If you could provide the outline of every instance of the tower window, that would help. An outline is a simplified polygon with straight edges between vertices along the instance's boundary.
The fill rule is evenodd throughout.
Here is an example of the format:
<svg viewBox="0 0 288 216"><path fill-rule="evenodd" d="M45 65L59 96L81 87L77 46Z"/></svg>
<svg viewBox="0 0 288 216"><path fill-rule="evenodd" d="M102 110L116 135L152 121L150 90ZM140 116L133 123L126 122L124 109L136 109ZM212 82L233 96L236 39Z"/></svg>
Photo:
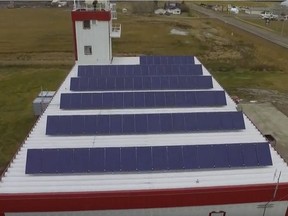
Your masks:
<svg viewBox="0 0 288 216"><path fill-rule="evenodd" d="M92 55L92 46L84 46L84 54L87 55Z"/></svg>
<svg viewBox="0 0 288 216"><path fill-rule="evenodd" d="M84 20L83 23L83 29L90 29L91 27L90 20Z"/></svg>

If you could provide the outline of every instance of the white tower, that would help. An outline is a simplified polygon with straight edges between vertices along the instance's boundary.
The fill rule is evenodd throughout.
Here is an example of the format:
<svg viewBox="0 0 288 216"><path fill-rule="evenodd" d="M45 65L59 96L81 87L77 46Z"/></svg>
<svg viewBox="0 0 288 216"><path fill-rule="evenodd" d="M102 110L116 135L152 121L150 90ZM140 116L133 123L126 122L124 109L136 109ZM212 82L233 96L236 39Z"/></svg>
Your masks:
<svg viewBox="0 0 288 216"><path fill-rule="evenodd" d="M108 0L106 1L95 1L91 3L93 4L88 4L83 8L76 7L72 12L72 16L74 36L75 58L78 64L110 64L112 60L112 42L111 38L119 38L121 34L121 25L112 25L112 19L116 19L116 15L115 4L110 4Z"/></svg>

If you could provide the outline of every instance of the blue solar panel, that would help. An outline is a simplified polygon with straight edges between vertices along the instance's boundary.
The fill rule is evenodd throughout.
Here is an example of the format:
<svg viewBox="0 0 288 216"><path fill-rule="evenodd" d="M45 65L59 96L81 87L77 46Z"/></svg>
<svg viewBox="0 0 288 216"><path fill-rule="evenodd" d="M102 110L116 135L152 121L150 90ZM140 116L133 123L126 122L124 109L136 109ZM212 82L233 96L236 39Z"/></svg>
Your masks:
<svg viewBox="0 0 288 216"><path fill-rule="evenodd" d="M59 174L60 173L70 173L74 172L73 167L73 160L74 162L73 153L73 149L63 149L60 151L58 151L58 162L57 166Z"/></svg>
<svg viewBox="0 0 288 216"><path fill-rule="evenodd" d="M85 128L84 133L87 134L96 134L98 130L97 125L97 116L85 116Z"/></svg>
<svg viewBox="0 0 288 216"><path fill-rule="evenodd" d="M215 166L214 157L213 146L205 145L199 145L197 149L197 164L200 169L210 168L214 168Z"/></svg>
<svg viewBox="0 0 288 216"><path fill-rule="evenodd" d="M173 125L172 114L161 114L160 116L161 128L161 132L168 132L173 131Z"/></svg>
<svg viewBox="0 0 288 216"><path fill-rule="evenodd" d="M184 168L183 153L182 146L169 146L167 147L167 151L168 169L171 170L180 170Z"/></svg>
<svg viewBox="0 0 288 216"><path fill-rule="evenodd" d="M137 79L137 83L139 83L139 77L108 77L104 78L98 77L71 77L71 83L70 90L75 91L91 91L122 90L150 90L173 89L209 89L213 87L212 80L212 76L195 76L185 75L177 77L178 76L169 76L171 75L164 76L158 75L160 76L141 77L142 81L142 86L137 84L133 84L135 79ZM72 84L77 79L78 79L79 85ZM109 84L115 80L115 86Z"/></svg>
<svg viewBox="0 0 288 216"><path fill-rule="evenodd" d="M57 128L59 133L62 134L67 134L67 135L72 133L72 117L70 116L59 116L59 121L57 127L59 128ZM74 125L73 126L74 128Z"/></svg>
<svg viewBox="0 0 288 216"><path fill-rule="evenodd" d="M116 172L121 170L120 163L120 148L106 148L105 168L106 171L111 172Z"/></svg>
<svg viewBox="0 0 288 216"><path fill-rule="evenodd" d="M104 172L105 170L105 149L103 148L91 148L90 151L90 158L89 171L92 172Z"/></svg>
<svg viewBox="0 0 288 216"><path fill-rule="evenodd" d="M213 113L174 113L148 114L126 115L98 115L96 116L92 115L70 116L47 116L47 122L46 135L80 135L84 134L89 135L128 134L162 133L183 133L195 131L233 130L244 129L245 125L240 124L236 127L232 124L235 118L239 119L239 116L243 116L242 112L237 113L237 115L232 115L236 112L217 112ZM223 119L229 123L228 127L223 127ZM172 124L171 121L170 114L172 117Z"/></svg>
<svg viewBox="0 0 288 216"><path fill-rule="evenodd" d="M199 123L197 119L197 115L193 113L187 113L189 114L185 114L185 128L187 132L192 131L197 131L198 129L198 127Z"/></svg>
<svg viewBox="0 0 288 216"><path fill-rule="evenodd" d="M134 107L134 96L133 92L128 92L124 94L124 101L123 106L125 107L129 107L127 108L131 107Z"/></svg>
<svg viewBox="0 0 288 216"><path fill-rule="evenodd" d="M73 172L78 173L87 173L89 172L89 168L90 160L89 161L90 155L90 149L88 148L79 148L74 150L73 165Z"/></svg>
<svg viewBox="0 0 288 216"><path fill-rule="evenodd" d="M272 161L269 145L268 143L261 143L263 144L259 144L256 146L257 152L258 161L260 166L265 166L272 165Z"/></svg>
<svg viewBox="0 0 288 216"><path fill-rule="evenodd" d="M172 114L173 126L173 132L184 132L186 131L185 124L185 114L181 113L174 113Z"/></svg>
<svg viewBox="0 0 288 216"><path fill-rule="evenodd" d="M246 144L242 145L242 149L244 164L246 166L256 166L258 165L258 161L256 149L256 145L250 144L252 145L244 145Z"/></svg>
<svg viewBox="0 0 288 216"><path fill-rule="evenodd" d="M147 133L148 128L148 124L147 115L135 115L135 133L143 134Z"/></svg>
<svg viewBox="0 0 288 216"><path fill-rule="evenodd" d="M197 157L197 147L196 145L194 146L183 146L183 158L184 168L187 169L194 169L199 168Z"/></svg>
<svg viewBox="0 0 288 216"><path fill-rule="evenodd" d="M159 114L155 114L153 115L148 115L147 118L148 122L147 120L148 124L148 133L159 133L161 130L160 116Z"/></svg>
<svg viewBox="0 0 288 216"><path fill-rule="evenodd" d="M57 127L59 120L59 116L49 116L48 118L47 116L46 132L46 134L57 134L58 132L58 127Z"/></svg>
<svg viewBox="0 0 288 216"><path fill-rule="evenodd" d="M82 101L79 103L79 100L78 103L79 104L78 106L79 109L89 109L94 107L93 104L92 98L92 94L82 94L82 98L81 96ZM73 95L75 95L74 93ZM60 104L61 106L61 103Z"/></svg>
<svg viewBox="0 0 288 216"><path fill-rule="evenodd" d="M97 117L97 127L98 131L96 131L100 134L106 134L108 133L109 135L110 127L110 119L108 115L101 115ZM120 126L119 124L118 127Z"/></svg>
<svg viewBox="0 0 288 216"><path fill-rule="evenodd" d="M108 109L112 107L114 107L114 94L103 94L102 96L103 102L102 107L104 108L108 108Z"/></svg>
<svg viewBox="0 0 288 216"><path fill-rule="evenodd" d="M136 171L137 169L137 162L136 151L136 147L127 147L125 148L121 148L121 170L124 171Z"/></svg>
<svg viewBox="0 0 288 216"><path fill-rule="evenodd" d="M138 147L137 150L137 170L142 171L152 171L153 167L152 162L152 148L150 147Z"/></svg>
<svg viewBox="0 0 288 216"><path fill-rule="evenodd" d="M133 96L134 102L134 107L136 108L145 107L147 106L145 100L145 93L143 92L134 92L133 94L134 98Z"/></svg>
<svg viewBox="0 0 288 216"><path fill-rule="evenodd" d="M112 108L124 108L124 93L120 93L122 92L115 94L114 97L114 107ZM101 108L101 106L96 107L99 108Z"/></svg>
<svg viewBox="0 0 288 216"><path fill-rule="evenodd" d="M167 65L176 64L194 64L194 57L192 56L141 56L140 59L140 64L143 65L149 64L147 65L156 64L154 65L163 64L169 64Z"/></svg>
<svg viewBox="0 0 288 216"><path fill-rule="evenodd" d="M110 134L121 134L123 131L123 119L121 115L111 115L110 118Z"/></svg>
<svg viewBox="0 0 288 216"><path fill-rule="evenodd" d="M78 102L81 101L82 103L82 94L75 94L71 97L70 98L70 106L74 107L76 109L81 108L81 103Z"/></svg>
<svg viewBox="0 0 288 216"><path fill-rule="evenodd" d="M73 94L61 94L61 98L60 101L61 101L60 105L60 109L66 109L70 107L72 107L70 103L71 98ZM78 101L78 104L80 104L80 101Z"/></svg>
<svg viewBox="0 0 288 216"><path fill-rule="evenodd" d="M153 166L153 170L167 170L168 168L167 148L166 146L165 146L159 146L157 147L153 147L152 150L152 156Z"/></svg>
<svg viewBox="0 0 288 216"><path fill-rule="evenodd" d="M27 153L26 174L43 174L48 173L52 174L63 173L82 173L124 172L147 171L174 170L208 169L223 168L244 167L265 166L272 165L272 161L268 143L245 143L243 144L192 145L186 146L164 146L142 147L124 147L102 148L86 148L64 149L28 149Z"/></svg>
<svg viewBox="0 0 288 216"><path fill-rule="evenodd" d="M41 173L42 169L42 149L29 149L27 152L27 157L25 173L28 174L34 174Z"/></svg>
<svg viewBox="0 0 288 216"><path fill-rule="evenodd" d="M214 159L215 168L220 168L229 167L228 153L228 149L227 145L213 145Z"/></svg>
<svg viewBox="0 0 288 216"><path fill-rule="evenodd" d="M59 150L57 149L43 149L42 154L42 161L41 172L44 173L55 173L60 172L59 163Z"/></svg>
<svg viewBox="0 0 288 216"><path fill-rule="evenodd" d="M133 115L126 115L124 119L123 117L123 133L129 134L134 133L135 133L135 116Z"/></svg>
<svg viewBox="0 0 288 216"><path fill-rule="evenodd" d="M231 167L239 167L244 166L243 156L242 153L242 149L240 144L232 144L234 145L229 145L228 148L228 157L229 163Z"/></svg>
<svg viewBox="0 0 288 216"><path fill-rule="evenodd" d="M76 116L72 116L71 121L71 126L72 124L71 130L71 134L84 134L85 132L85 116L77 115L79 116L74 115Z"/></svg>

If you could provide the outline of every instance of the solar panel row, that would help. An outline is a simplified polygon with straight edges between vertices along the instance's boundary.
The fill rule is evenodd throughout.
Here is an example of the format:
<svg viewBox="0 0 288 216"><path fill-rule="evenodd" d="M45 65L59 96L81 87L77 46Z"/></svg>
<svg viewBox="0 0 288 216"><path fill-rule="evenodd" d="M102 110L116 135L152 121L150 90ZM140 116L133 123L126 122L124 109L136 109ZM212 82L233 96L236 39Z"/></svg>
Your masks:
<svg viewBox="0 0 288 216"><path fill-rule="evenodd" d="M78 76L84 76L88 77L95 76L99 77L102 76L108 77L121 76L139 76L172 75L203 75L202 69L202 65L196 65L191 65L86 65L78 66Z"/></svg>
<svg viewBox="0 0 288 216"><path fill-rule="evenodd" d="M271 155L268 143L248 143L244 144L229 144L207 145L162 146L150 147L137 147L93 148L57 149L28 149L26 167L26 174L45 174L83 173L124 172L147 171L184 170L203 169L247 167L266 166L272 165Z"/></svg>
<svg viewBox="0 0 288 216"><path fill-rule="evenodd" d="M233 130L240 130L245 128L242 112L211 112L207 113L177 113L155 114L141 114L119 115L87 115L57 116L47 116L46 135L112 135L137 134L170 133L184 133L196 131L210 131Z"/></svg>
<svg viewBox="0 0 288 216"><path fill-rule="evenodd" d="M174 92L170 91L171 92L125 92L103 93L66 93L61 95L60 109L109 109L132 108L137 108L176 107L185 107L208 106L221 106L226 105L226 99L224 91L178 91Z"/></svg>
<svg viewBox="0 0 288 216"><path fill-rule="evenodd" d="M194 57L192 56L141 56L140 59L140 63L141 65L146 64L194 64Z"/></svg>
<svg viewBox="0 0 288 216"><path fill-rule="evenodd" d="M143 77L138 77L79 77L75 77L71 78L70 90L75 91L94 91L117 90L151 90L174 89L209 89L213 87L212 81L212 77L210 76L159 76Z"/></svg>

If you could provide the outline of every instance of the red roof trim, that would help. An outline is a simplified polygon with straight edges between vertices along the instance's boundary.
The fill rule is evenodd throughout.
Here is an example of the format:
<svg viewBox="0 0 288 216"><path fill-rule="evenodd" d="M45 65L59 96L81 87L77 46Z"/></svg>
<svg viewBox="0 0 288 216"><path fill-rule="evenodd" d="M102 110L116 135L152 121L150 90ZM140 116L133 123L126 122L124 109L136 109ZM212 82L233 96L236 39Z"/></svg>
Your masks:
<svg viewBox="0 0 288 216"><path fill-rule="evenodd" d="M266 202L272 200L276 185L274 184L268 184L264 185L256 185L223 187L178 189L129 191L97 192L62 193L28 194L18 194L0 195L0 215L4 212L40 212L63 211L99 210L118 209L160 208L169 207L199 206L206 205L214 205L243 203ZM288 187L288 183L279 185L276 196L273 201L281 201L288 200L287 191Z"/></svg>
<svg viewBox="0 0 288 216"><path fill-rule="evenodd" d="M73 11L71 12L73 24L76 21L91 20L106 21L110 21L111 19L111 12L109 11L96 11L76 10L78 11Z"/></svg>

